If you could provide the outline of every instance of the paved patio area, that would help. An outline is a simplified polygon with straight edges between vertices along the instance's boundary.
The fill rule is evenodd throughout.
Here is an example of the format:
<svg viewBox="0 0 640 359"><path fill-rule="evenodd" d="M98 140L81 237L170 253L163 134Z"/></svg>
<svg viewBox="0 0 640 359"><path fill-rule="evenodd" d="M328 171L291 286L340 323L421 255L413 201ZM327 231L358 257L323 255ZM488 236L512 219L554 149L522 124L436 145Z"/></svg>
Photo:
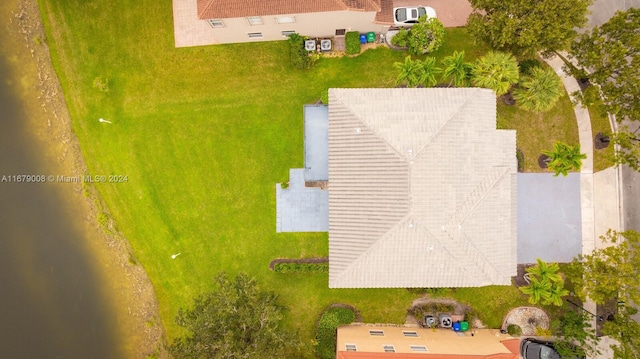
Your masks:
<svg viewBox="0 0 640 359"><path fill-rule="evenodd" d="M285 189L281 188L281 183L276 183L276 232L328 232L329 227L328 222L328 191L317 188L311 188L305 187L304 173L304 169L290 169L290 176L289 187Z"/></svg>
<svg viewBox="0 0 640 359"><path fill-rule="evenodd" d="M305 166L304 179L307 181L328 181L328 106L324 105L304 105L304 124Z"/></svg>
<svg viewBox="0 0 640 359"><path fill-rule="evenodd" d="M569 262L576 256L582 253L582 227L580 185L580 174L571 172L567 177L555 177L550 173L519 173L517 178L518 182L518 238L517 253L518 263L535 263L537 258L550 262Z"/></svg>

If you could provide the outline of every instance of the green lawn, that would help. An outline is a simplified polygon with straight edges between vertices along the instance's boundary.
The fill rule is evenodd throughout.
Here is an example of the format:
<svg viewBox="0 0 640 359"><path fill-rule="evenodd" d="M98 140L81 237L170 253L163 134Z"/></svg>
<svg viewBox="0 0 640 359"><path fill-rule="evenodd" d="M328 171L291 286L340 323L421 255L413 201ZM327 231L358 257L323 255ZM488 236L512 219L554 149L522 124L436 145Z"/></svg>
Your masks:
<svg viewBox="0 0 640 359"><path fill-rule="evenodd" d="M350 304L361 310L364 321L401 323L414 296L404 289L328 290L326 274L284 275L268 271L268 263L275 257L326 256L328 251L327 234L275 234L275 183L286 181L289 168L303 166L303 139L302 104L316 101L328 87L392 87L396 74L392 64L403 59L406 53L380 48L353 58L322 59L312 71L295 71L289 66L287 42L275 42L174 49L171 1L127 1L39 0L54 64L62 84L77 135L91 175L127 174L129 183L96 185L118 226L132 245L136 260L143 265L153 284L160 304L161 316L170 339L182 333L172 321L180 307L188 306L195 295L211 288L214 275L223 270L233 274L243 270L256 277L263 287L275 290L290 309L286 323L311 339L316 318L326 306L336 301ZM463 29L450 29L444 46L435 55L440 58L463 48L471 61L486 49L471 44ZM511 128L522 128L517 143L532 130L526 124L538 120L541 131L554 127L543 117L500 107L501 117ZM514 288L502 288L482 297L468 296L468 303L501 314L510 300L496 299L512 295ZM575 119L563 110L554 115L568 124L558 132L531 132L531 138L543 137L550 144L556 139L571 141ZM103 92L91 85L98 76L109 80L109 92ZM530 162L539 149L532 149L524 154ZM113 124L98 123L98 117L110 120ZM181 256L172 261L171 254L180 252Z"/></svg>
<svg viewBox="0 0 640 359"><path fill-rule="evenodd" d="M611 134L611 125L608 117L605 111L601 107L601 103L598 103L588 108L591 121L593 139L597 133L601 132L604 134ZM594 149L594 172L600 171L614 165L613 156L614 158L614 147L612 143L609 146L603 149Z"/></svg>

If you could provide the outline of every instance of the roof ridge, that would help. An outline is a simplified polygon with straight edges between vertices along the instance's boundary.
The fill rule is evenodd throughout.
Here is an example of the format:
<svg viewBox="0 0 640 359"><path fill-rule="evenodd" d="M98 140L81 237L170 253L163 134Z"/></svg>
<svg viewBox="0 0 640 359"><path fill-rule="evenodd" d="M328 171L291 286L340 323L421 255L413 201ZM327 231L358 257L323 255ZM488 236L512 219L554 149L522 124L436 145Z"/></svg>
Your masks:
<svg viewBox="0 0 640 359"><path fill-rule="evenodd" d="M461 113L464 108L468 102L472 99L472 95L474 95L480 88L475 88L476 91L469 95L463 103L459 106L458 110L454 113L445 121L444 121L440 127L422 147L414 154L413 158L417 158L419 154L429 147L432 142L437 138L438 138L443 129L460 113Z"/></svg>
<svg viewBox="0 0 640 359"><path fill-rule="evenodd" d="M211 8L213 4L216 0L208 0L208 1L205 6L203 6L201 10L198 14L198 17L199 19L203 17L206 12Z"/></svg>
<svg viewBox="0 0 640 359"><path fill-rule="evenodd" d="M344 108L348 110L348 112L352 114L357 120L364 124L364 127L368 128L376 137L376 138L381 140L389 148L395 153L397 154L401 161L405 162L406 164L410 164L410 161L406 159L404 155L394 146L383 136L381 135L380 131L374 129L371 124L361 118L359 114L357 114L348 106L342 101L340 101ZM373 88L366 88L367 91Z"/></svg>

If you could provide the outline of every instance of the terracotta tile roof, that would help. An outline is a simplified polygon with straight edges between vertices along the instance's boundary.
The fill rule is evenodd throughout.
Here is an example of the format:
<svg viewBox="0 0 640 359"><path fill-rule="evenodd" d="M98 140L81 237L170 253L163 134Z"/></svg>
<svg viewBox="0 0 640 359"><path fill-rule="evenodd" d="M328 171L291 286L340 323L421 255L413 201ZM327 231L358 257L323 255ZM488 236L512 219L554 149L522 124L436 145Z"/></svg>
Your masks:
<svg viewBox="0 0 640 359"><path fill-rule="evenodd" d="M520 340L518 339L508 339L510 340L505 340L501 342L507 349L513 353L519 353L520 347Z"/></svg>
<svg viewBox="0 0 640 359"><path fill-rule="evenodd" d="M376 353L354 352L344 352L338 352L337 359L518 359L519 355L514 353L505 353L486 355L467 355L445 354L421 354L399 353Z"/></svg>
<svg viewBox="0 0 640 359"><path fill-rule="evenodd" d="M287 0L198 0L198 18L203 19L232 18L251 16L259 16L321 12L350 10L357 11L380 11L380 0L303 0L299 1Z"/></svg>

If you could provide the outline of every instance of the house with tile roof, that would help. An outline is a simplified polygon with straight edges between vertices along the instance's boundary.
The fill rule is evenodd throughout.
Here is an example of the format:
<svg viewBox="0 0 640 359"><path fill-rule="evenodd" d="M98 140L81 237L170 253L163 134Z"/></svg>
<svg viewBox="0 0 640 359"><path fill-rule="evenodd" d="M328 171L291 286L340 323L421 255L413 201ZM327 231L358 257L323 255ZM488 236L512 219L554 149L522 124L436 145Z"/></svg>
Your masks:
<svg viewBox="0 0 640 359"><path fill-rule="evenodd" d="M349 325L339 327L337 332L336 355L337 359L382 359L386 358L401 359L518 359L519 346L520 340L499 332L495 329L475 329L472 336L470 332L455 332L450 329L433 329L387 326Z"/></svg>
<svg viewBox="0 0 640 359"><path fill-rule="evenodd" d="M288 34L294 32L315 38L342 36L343 31L373 32L385 34L389 27L393 25L393 8L403 6L431 6L438 12L438 17L446 27L463 26L472 10L470 3L466 0L309 0L302 1L275 0L173 0L174 37L176 47L181 47L244 42L284 40Z"/></svg>
<svg viewBox="0 0 640 359"><path fill-rule="evenodd" d="M217 43L238 43L242 42L284 40L288 34L297 33L317 37L330 37L336 35L337 30L348 31L352 29L362 32L382 32L385 24L376 21L376 16L383 11L381 0L313 0L301 1L279 0L197 0L197 15L199 19L208 23L211 27Z"/></svg>
<svg viewBox="0 0 640 359"><path fill-rule="evenodd" d="M516 247L517 226L516 221L516 135L514 130L496 130L496 98L492 90L475 88L430 88L426 89L329 89L328 145L329 209L329 288L477 287L489 285L510 285L517 268Z"/></svg>

